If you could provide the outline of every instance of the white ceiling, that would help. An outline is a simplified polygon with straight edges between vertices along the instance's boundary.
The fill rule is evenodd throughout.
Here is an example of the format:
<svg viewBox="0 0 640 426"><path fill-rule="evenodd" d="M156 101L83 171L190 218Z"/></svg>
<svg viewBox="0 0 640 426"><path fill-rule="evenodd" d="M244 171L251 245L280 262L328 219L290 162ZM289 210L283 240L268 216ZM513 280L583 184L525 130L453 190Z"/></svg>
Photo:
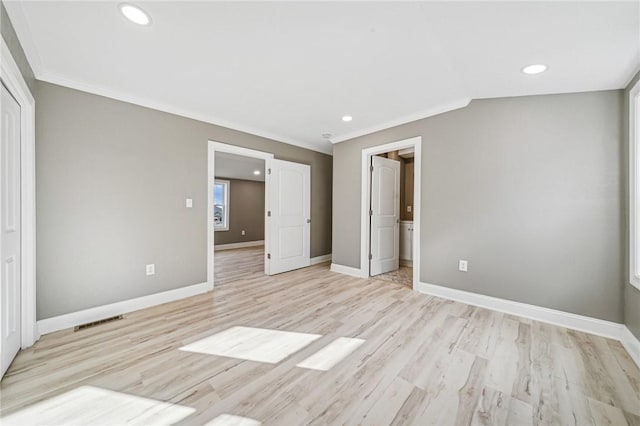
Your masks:
<svg viewBox="0 0 640 426"><path fill-rule="evenodd" d="M330 132L332 143L469 104L469 99L623 88L640 65L640 1L627 2L166 2L137 2L152 16L152 26L139 27L122 18L116 2L10 1L5 5L35 72L39 79L195 118L329 153L332 144L321 136ZM542 62L549 66L548 72L531 77L520 72L522 66ZM349 124L341 121L342 115L355 117Z"/></svg>
<svg viewBox="0 0 640 426"><path fill-rule="evenodd" d="M240 179L258 181L264 182L264 178L265 160L220 152L216 152L215 157L215 176L221 178ZM260 171L260 175L253 175L256 170Z"/></svg>

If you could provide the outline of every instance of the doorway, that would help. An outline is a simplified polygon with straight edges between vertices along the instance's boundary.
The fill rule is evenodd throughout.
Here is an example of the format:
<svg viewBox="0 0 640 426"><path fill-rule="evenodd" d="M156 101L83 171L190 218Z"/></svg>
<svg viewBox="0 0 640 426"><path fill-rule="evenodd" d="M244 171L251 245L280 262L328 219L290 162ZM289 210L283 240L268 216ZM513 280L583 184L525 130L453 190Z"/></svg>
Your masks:
<svg viewBox="0 0 640 426"><path fill-rule="evenodd" d="M214 253L217 258L214 270L214 281L219 284L235 281L256 274L265 272L264 254L265 214L265 159L238 155L225 152L216 152L215 157L215 179L213 190Z"/></svg>
<svg viewBox="0 0 640 426"><path fill-rule="evenodd" d="M213 289L217 271L216 262L232 260L236 265L235 270L246 261L257 272L261 270L268 276L304 267L310 266L310 166L292 162L275 159L273 154L218 142L209 141L208 198L208 285ZM262 199L250 206L246 203L234 205L234 181L229 177L240 171L244 171L244 181L249 177L264 181L262 191L253 190L253 197L259 197L262 192ZM249 229L248 222L237 224L240 216L252 216L252 236L248 235ZM228 249L245 251L244 255L239 251L228 253ZM248 208L254 209L253 214L249 215ZM263 219L258 225L258 213Z"/></svg>
<svg viewBox="0 0 640 426"><path fill-rule="evenodd" d="M0 300L2 300L2 330L0 343L1 353L1 374L5 373L21 346L21 238L21 205L20 147L21 143L20 130L20 106L4 84L0 84L0 116L2 129L0 137L0 157L2 161L0 168L0 185L3 195L0 199L0 251L1 257L0 274L2 281Z"/></svg>
<svg viewBox="0 0 640 426"><path fill-rule="evenodd" d="M0 126L1 141L0 152L0 185L2 193L0 211L0 253L2 282L0 301L0 379L4 374L17 352L22 348L30 347L38 338L36 323L35 268L35 102L4 40L0 37L0 85L1 93L0 108L2 119Z"/></svg>
<svg viewBox="0 0 640 426"><path fill-rule="evenodd" d="M408 285L416 289L419 282L420 272L420 201L421 137L416 137L362 150L361 224L361 265L360 272L362 277L374 277L385 280ZM410 173L413 179L406 179Z"/></svg>

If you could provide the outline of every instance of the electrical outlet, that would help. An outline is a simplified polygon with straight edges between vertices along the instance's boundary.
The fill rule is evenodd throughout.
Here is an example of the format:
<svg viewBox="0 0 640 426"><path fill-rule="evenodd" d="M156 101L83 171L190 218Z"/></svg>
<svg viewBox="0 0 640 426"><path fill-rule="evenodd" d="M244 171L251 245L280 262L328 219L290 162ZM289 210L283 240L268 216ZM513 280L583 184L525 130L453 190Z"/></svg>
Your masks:
<svg viewBox="0 0 640 426"><path fill-rule="evenodd" d="M407 213L411 213L412 211L412 207L409 205L407 205Z"/></svg>
<svg viewBox="0 0 640 426"><path fill-rule="evenodd" d="M187 198L186 201L186 208L192 208L193 206L193 200L189 198Z"/></svg>
<svg viewBox="0 0 640 426"><path fill-rule="evenodd" d="M468 261L466 260L459 260L459 271L463 272L467 272L468 270Z"/></svg>
<svg viewBox="0 0 640 426"><path fill-rule="evenodd" d="M146 267L146 274L147 276L156 274L155 273L155 264L147 264Z"/></svg>
<svg viewBox="0 0 640 426"><path fill-rule="evenodd" d="M245 230L242 230L241 233L242 236L245 236L246 234Z"/></svg>

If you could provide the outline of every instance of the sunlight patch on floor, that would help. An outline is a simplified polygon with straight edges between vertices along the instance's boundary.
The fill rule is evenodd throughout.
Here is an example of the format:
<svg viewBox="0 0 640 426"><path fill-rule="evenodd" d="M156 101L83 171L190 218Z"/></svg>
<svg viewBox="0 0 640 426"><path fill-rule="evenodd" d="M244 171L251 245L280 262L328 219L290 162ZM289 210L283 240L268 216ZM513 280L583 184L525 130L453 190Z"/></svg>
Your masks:
<svg viewBox="0 0 640 426"><path fill-rule="evenodd" d="M15 425L36 425L40 424L55 425L171 425L181 420L196 411L192 408L90 386L82 386L70 391L27 407L8 416L0 419L0 423L4 426Z"/></svg>
<svg viewBox="0 0 640 426"><path fill-rule="evenodd" d="M323 371L328 371L354 351L365 342L365 340L354 338L340 337L304 360L296 365L298 367Z"/></svg>
<svg viewBox="0 0 640 426"><path fill-rule="evenodd" d="M263 424L261 422L251 418L244 417L227 414L222 414L204 425L205 426L259 426Z"/></svg>
<svg viewBox="0 0 640 426"><path fill-rule="evenodd" d="M237 326L179 348L179 350L200 353L274 364L279 362L318 339L321 335L238 326Z"/></svg>

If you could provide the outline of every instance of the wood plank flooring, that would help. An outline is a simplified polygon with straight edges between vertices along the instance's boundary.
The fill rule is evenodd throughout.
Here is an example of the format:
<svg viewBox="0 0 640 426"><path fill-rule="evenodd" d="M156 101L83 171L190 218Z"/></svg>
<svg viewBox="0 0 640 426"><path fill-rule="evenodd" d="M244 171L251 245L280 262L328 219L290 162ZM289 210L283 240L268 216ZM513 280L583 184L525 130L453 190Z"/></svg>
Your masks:
<svg viewBox="0 0 640 426"><path fill-rule="evenodd" d="M640 425L640 372L619 342L417 293L398 283L355 278L330 272L327 263L271 277L262 275L262 249L245 249L216 253L216 291L128 314L122 320L77 332L67 330L43 336L34 346L20 353L0 384L0 412L6 424L26 418L45 424L64 423L60 416L61 403L85 391L94 400L79 416L108 407L109 398L99 399L105 390L113 393L113 401L127 400L127 395L137 396L120 409L145 411L135 419L149 419L148 403L155 401L165 403L153 409L153 419L175 419L181 425L223 424L229 419L255 425L357 424L376 425L549 425ZM321 335L280 362L269 363L179 349L234 327ZM326 347L341 337L364 340L343 353L337 363L318 360ZM334 365L326 371L297 367L310 357L315 365ZM172 405L180 409L169 416L158 415ZM33 405L43 400L49 405ZM78 423L90 421L80 416Z"/></svg>

